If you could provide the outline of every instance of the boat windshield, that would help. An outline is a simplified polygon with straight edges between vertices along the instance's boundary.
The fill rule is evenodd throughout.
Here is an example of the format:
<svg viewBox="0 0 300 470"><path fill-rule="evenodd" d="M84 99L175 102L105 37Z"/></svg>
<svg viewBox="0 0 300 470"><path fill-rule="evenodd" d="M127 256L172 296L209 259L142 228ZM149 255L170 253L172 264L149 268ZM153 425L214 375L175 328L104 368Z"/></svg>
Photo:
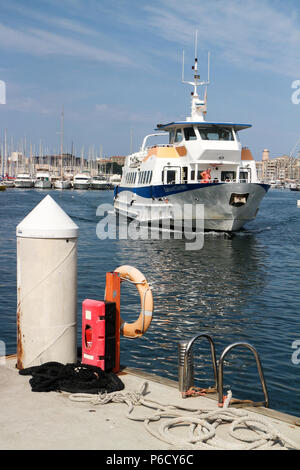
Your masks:
<svg viewBox="0 0 300 470"><path fill-rule="evenodd" d="M182 141L183 139L183 134L181 129L171 129L169 133L169 143L177 143Z"/></svg>
<svg viewBox="0 0 300 470"><path fill-rule="evenodd" d="M196 140L197 138L193 127L186 127L185 129L184 127L184 132L185 140Z"/></svg>
<svg viewBox="0 0 300 470"><path fill-rule="evenodd" d="M217 141L215 140L224 141L234 141L235 139L234 134L232 129L227 127L211 126L207 127L203 126L197 126L200 136L202 140L208 140ZM197 136L195 130L193 126L185 127L182 129L170 129L169 134L169 144L172 144L181 142L184 137L185 141L197 140Z"/></svg>
<svg viewBox="0 0 300 470"><path fill-rule="evenodd" d="M233 134L232 129L218 127L208 128L198 126L198 129L202 140L217 140L230 141L234 141L234 137Z"/></svg>

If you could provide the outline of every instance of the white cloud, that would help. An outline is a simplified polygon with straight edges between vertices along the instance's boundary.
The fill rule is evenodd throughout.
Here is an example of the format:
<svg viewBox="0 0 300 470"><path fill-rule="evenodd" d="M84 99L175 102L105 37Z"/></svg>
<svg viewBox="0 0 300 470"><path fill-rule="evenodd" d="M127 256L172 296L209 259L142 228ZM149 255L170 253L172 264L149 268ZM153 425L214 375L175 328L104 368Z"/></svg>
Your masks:
<svg viewBox="0 0 300 470"><path fill-rule="evenodd" d="M267 70L292 77L299 75L300 62L300 35L299 20L297 12L293 11L286 12L278 9L278 3L262 0L251 0L251 2L243 2L239 0L213 0L205 1L191 0L187 3L177 0L161 0L159 6L146 6L147 18L147 27L152 29L164 39L191 46L197 28L200 48L210 48L214 50L227 61L243 67Z"/></svg>
<svg viewBox="0 0 300 470"><path fill-rule="evenodd" d="M15 3L11 0L6 6L8 10L13 12L13 14L18 16L22 18L26 18L26 21L34 22L40 25L40 27L42 23L49 26L49 25L68 31L76 33L83 35L92 36L100 36L99 32L89 27L82 24L81 16L79 16L80 20L71 19L66 16L54 16L48 13L40 13L38 10L30 8L26 3L26 5L22 5ZM66 8L66 0L64 0L64 5ZM74 5L71 10L73 13ZM66 10L65 15L69 14Z"/></svg>
<svg viewBox="0 0 300 470"><path fill-rule="evenodd" d="M50 107L31 97L19 97L16 99L10 99L6 107L7 110L32 113L32 112L40 114L51 114L56 111L53 107Z"/></svg>
<svg viewBox="0 0 300 470"><path fill-rule="evenodd" d="M83 60L102 62L107 62L117 64L121 66L128 65L134 65L129 58L121 54L116 53L85 43L82 41L61 35L38 29L22 30L6 26L0 23L0 49L9 50L16 52L25 52L31 55L41 56L50 55L65 56L74 57Z"/></svg>

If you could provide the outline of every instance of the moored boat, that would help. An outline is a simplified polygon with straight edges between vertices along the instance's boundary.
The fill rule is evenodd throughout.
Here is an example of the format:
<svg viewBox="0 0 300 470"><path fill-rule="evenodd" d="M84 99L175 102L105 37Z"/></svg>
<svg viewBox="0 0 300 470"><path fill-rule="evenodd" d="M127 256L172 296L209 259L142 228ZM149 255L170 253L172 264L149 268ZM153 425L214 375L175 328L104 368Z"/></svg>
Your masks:
<svg viewBox="0 0 300 470"><path fill-rule="evenodd" d="M53 186L56 189L62 189L60 190L67 189L71 189L72 185L71 181L69 180L62 179L58 179L54 181Z"/></svg>
<svg viewBox="0 0 300 470"><path fill-rule="evenodd" d="M110 183L112 187L118 186L121 182L122 180L122 176L118 174L115 174L110 177Z"/></svg>
<svg viewBox="0 0 300 470"><path fill-rule="evenodd" d="M17 188L30 188L34 187L34 181L32 177L27 173L20 173L22 174L18 174L14 181L16 189Z"/></svg>
<svg viewBox="0 0 300 470"><path fill-rule="evenodd" d="M110 189L111 186L109 181L105 175L96 175L98 176L94 176L91 181L91 189L103 190Z"/></svg>
<svg viewBox="0 0 300 470"><path fill-rule="evenodd" d="M85 173L80 173L76 175L75 174L73 181L73 189L81 189L79 190L89 189L91 184L91 176Z"/></svg>
<svg viewBox="0 0 300 470"><path fill-rule="evenodd" d="M0 182L7 188L11 188L15 187L14 178L10 177L4 179Z"/></svg>
<svg viewBox="0 0 300 470"><path fill-rule="evenodd" d="M51 181L50 173L47 171L43 170L39 170L36 175L36 179L34 185L35 188L40 189L51 189L52 186Z"/></svg>

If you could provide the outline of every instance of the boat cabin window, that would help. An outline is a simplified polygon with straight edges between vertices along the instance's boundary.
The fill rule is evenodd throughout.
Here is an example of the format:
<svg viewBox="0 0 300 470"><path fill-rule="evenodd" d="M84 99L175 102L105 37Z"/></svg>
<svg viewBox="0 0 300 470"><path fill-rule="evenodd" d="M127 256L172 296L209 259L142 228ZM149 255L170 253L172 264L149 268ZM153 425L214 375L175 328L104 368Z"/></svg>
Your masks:
<svg viewBox="0 0 300 470"><path fill-rule="evenodd" d="M177 129L176 131L175 138L174 142L181 142L183 140L183 136L182 131L181 129Z"/></svg>
<svg viewBox="0 0 300 470"><path fill-rule="evenodd" d="M129 184L134 184L135 182L137 173L135 172L130 172L128 173L127 173L125 178L125 182Z"/></svg>
<svg viewBox="0 0 300 470"><path fill-rule="evenodd" d="M152 171L148 170L149 171L141 171L139 174L138 180L138 184L148 184L151 182L152 178ZM135 183L136 178L136 174L135 172L135 177L133 183Z"/></svg>
<svg viewBox="0 0 300 470"><path fill-rule="evenodd" d="M240 182L248 182L248 172L246 171L240 171L239 176Z"/></svg>
<svg viewBox="0 0 300 470"><path fill-rule="evenodd" d="M169 184L175 184L176 180L176 171L174 170L168 170L167 173L167 179L166 183Z"/></svg>
<svg viewBox="0 0 300 470"><path fill-rule="evenodd" d="M230 181L234 181L236 178L236 172L234 171L222 171L221 174L221 181L226 182Z"/></svg>
<svg viewBox="0 0 300 470"><path fill-rule="evenodd" d="M199 171L198 169L196 173L195 170L191 170L191 175L190 177L192 181L200 181L204 178L201 177L201 173L206 170L204 169L199 169Z"/></svg>
<svg viewBox="0 0 300 470"><path fill-rule="evenodd" d="M184 129L184 133L185 139L186 141L191 140L196 140L197 138L193 127L187 127L185 128Z"/></svg>
<svg viewBox="0 0 300 470"><path fill-rule="evenodd" d="M198 129L202 140L215 140L230 141L234 141L234 136L232 130L230 129L218 127L216 126L212 128L211 127L207 128L198 125Z"/></svg>

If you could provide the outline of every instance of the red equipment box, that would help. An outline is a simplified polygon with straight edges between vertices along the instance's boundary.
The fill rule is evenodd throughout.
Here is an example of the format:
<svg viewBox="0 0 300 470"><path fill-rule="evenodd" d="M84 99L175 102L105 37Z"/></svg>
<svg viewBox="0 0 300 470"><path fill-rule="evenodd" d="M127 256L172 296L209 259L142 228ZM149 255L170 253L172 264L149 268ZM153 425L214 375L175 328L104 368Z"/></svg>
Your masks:
<svg viewBox="0 0 300 470"><path fill-rule="evenodd" d="M94 300L90 299L85 299L82 304L82 363L92 365L100 368L105 371L112 370L115 366L116 356L115 352L116 346L116 304L112 302Z"/></svg>

